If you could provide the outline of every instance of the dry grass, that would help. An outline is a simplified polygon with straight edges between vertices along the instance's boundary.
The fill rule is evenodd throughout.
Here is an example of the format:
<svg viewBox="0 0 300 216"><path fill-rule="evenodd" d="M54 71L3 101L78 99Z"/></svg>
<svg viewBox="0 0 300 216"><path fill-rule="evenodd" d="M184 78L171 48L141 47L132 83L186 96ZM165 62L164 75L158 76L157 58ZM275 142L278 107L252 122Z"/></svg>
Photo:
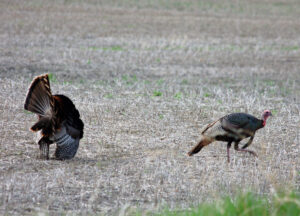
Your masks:
<svg viewBox="0 0 300 216"><path fill-rule="evenodd" d="M223 194L234 194L240 190L251 190L259 194L267 194L281 187L300 189L299 131L300 75L300 34L298 12L300 7L297 1L290 1L285 4L275 1L261 1L265 10L255 10L255 4L238 1L243 10L234 10L227 6L221 7L215 2L206 10L187 4L179 7L171 1L155 1L150 5L145 0L132 7L133 1L125 3L81 2L56 1L50 4L43 4L39 1L24 2L14 1L1 1L0 6L0 166L0 212L10 214L43 212L79 214L90 213L116 214L129 208L138 208L144 211L154 211L162 206L184 207L204 201L211 201ZM71 97L81 113L85 126L85 134L76 157L70 161L38 160L38 149L35 136L28 130L36 119L34 115L24 112L23 104L28 86L34 76L46 72L54 74L51 82L53 93L61 93ZM259 159L232 151L232 160L229 165L226 161L226 143L215 143L205 148L196 157L187 157L187 152L199 140L201 127L230 112L243 111L259 116L267 108L272 110L275 116L269 120L267 126L258 132L250 149L256 150ZM229 1L234 6L237 1Z"/></svg>

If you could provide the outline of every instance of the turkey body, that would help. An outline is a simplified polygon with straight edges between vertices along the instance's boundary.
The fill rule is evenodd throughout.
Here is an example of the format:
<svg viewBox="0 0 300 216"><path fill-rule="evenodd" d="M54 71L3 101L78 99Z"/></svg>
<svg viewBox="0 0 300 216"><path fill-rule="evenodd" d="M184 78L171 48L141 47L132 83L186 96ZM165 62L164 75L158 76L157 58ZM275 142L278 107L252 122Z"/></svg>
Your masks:
<svg viewBox="0 0 300 216"><path fill-rule="evenodd" d="M38 122L31 127L32 132L41 131L42 137L39 141L40 151L40 157L44 159L49 159L49 145L55 142L57 145L55 152L56 159L64 160L65 159L70 159L74 157L79 147L79 141L83 136L84 124L80 118L80 114L71 100L67 96L61 95L52 95L51 93L49 79L47 74L35 78L30 86L25 102L24 108L38 115Z"/></svg>
<svg viewBox="0 0 300 216"><path fill-rule="evenodd" d="M245 149L252 143L255 134L257 130L264 127L266 123L266 119L271 115L271 111L267 110L263 114L263 119L259 119L249 114L245 113L234 113L227 115L208 125L201 133L202 137L201 141L188 153L189 157L197 153L205 146L215 141L223 141L227 142L227 154L228 162L230 161L230 157L229 150L233 141L235 144L234 149L238 151L248 152L253 155L257 156L255 152ZM240 141L249 137L250 137L249 141L240 149L238 145L239 145Z"/></svg>
<svg viewBox="0 0 300 216"><path fill-rule="evenodd" d="M57 109L56 116L57 126L53 135L49 137L49 140L56 142L57 146L55 153L55 157L58 159L70 159L74 157L77 152L79 145L79 141L83 136L83 131L84 125L81 119L80 120L80 115L78 111L73 103L67 96L61 95L53 95L56 105Z"/></svg>

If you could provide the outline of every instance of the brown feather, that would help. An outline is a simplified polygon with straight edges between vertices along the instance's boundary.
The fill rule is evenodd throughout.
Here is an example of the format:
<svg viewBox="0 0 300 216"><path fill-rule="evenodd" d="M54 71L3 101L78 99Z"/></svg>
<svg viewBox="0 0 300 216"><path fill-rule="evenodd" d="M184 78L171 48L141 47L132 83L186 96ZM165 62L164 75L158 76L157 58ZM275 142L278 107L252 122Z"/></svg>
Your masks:
<svg viewBox="0 0 300 216"><path fill-rule="evenodd" d="M201 133L203 135L207 130L213 126L215 126L213 125L222 119L220 119L216 120L216 121L209 124Z"/></svg>
<svg viewBox="0 0 300 216"><path fill-rule="evenodd" d="M50 117L52 116L53 106L53 101L49 83L48 74L44 74L46 75L42 75L35 78L29 88L26 99L24 105L24 109L30 111L39 115L45 117L45 116Z"/></svg>
<svg viewBox="0 0 300 216"><path fill-rule="evenodd" d="M44 74L36 77L31 84L28 91L26 99L24 105L24 109L32 112L38 114L40 120L34 125L31 128L32 131L37 131L42 129L42 134L46 136L52 135L55 130L55 123L54 100L51 92L48 74Z"/></svg>
<svg viewBox="0 0 300 216"><path fill-rule="evenodd" d="M188 153L189 156L193 156L192 155L197 153L205 146L211 143L213 140L209 138L205 137L203 137L199 143L189 152Z"/></svg>

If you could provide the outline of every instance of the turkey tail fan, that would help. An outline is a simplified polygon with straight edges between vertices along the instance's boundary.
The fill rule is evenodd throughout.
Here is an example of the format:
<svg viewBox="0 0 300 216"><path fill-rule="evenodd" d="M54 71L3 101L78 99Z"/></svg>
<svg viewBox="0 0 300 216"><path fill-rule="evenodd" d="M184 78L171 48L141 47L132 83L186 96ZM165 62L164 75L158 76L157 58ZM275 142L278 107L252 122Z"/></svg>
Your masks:
<svg viewBox="0 0 300 216"><path fill-rule="evenodd" d="M199 152L200 152L201 149L205 146L211 143L212 141L209 140L205 138L203 138L192 150L188 152L188 155L191 156Z"/></svg>
<svg viewBox="0 0 300 216"><path fill-rule="evenodd" d="M54 110L54 100L53 102L50 86L48 75L49 74L45 74L43 75L37 76L33 81L29 88L25 102L24 107L24 109L32 112L37 114L42 117L47 117L51 118L53 110Z"/></svg>

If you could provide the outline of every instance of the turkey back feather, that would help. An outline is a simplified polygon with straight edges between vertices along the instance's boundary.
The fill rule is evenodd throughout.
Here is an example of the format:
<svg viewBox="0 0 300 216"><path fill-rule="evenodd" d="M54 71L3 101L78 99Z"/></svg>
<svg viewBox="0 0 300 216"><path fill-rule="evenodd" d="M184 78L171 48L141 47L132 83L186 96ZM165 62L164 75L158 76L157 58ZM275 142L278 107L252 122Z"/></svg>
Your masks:
<svg viewBox="0 0 300 216"><path fill-rule="evenodd" d="M73 103L67 96L61 95L54 95L53 97L55 101L55 105L57 109L57 121L59 121L61 126L54 135L54 139L57 144L57 147L55 151L55 157L60 160L70 159L74 157L79 147L79 141L83 136L83 131L84 125L81 119L80 120L80 115L78 111Z"/></svg>
<svg viewBox="0 0 300 216"><path fill-rule="evenodd" d="M54 95L53 97L55 101L59 107L59 112L57 113L58 117L58 118L63 120L66 127L66 132L74 138L80 138L80 140L83 136L83 133L84 125L81 119L80 120L80 115L78 111L73 103L67 96L61 95Z"/></svg>
<svg viewBox="0 0 300 216"><path fill-rule="evenodd" d="M214 127L215 124L221 120L219 119L215 121L216 122L211 123L207 126L206 127L201 133L203 136L206 132L206 131L212 127Z"/></svg>
<svg viewBox="0 0 300 216"><path fill-rule="evenodd" d="M255 131L263 127L262 122L262 120L258 119L255 117L249 114L243 113L234 113L224 117L221 121L222 127L226 131L238 134L243 134L252 135L256 132Z"/></svg>

